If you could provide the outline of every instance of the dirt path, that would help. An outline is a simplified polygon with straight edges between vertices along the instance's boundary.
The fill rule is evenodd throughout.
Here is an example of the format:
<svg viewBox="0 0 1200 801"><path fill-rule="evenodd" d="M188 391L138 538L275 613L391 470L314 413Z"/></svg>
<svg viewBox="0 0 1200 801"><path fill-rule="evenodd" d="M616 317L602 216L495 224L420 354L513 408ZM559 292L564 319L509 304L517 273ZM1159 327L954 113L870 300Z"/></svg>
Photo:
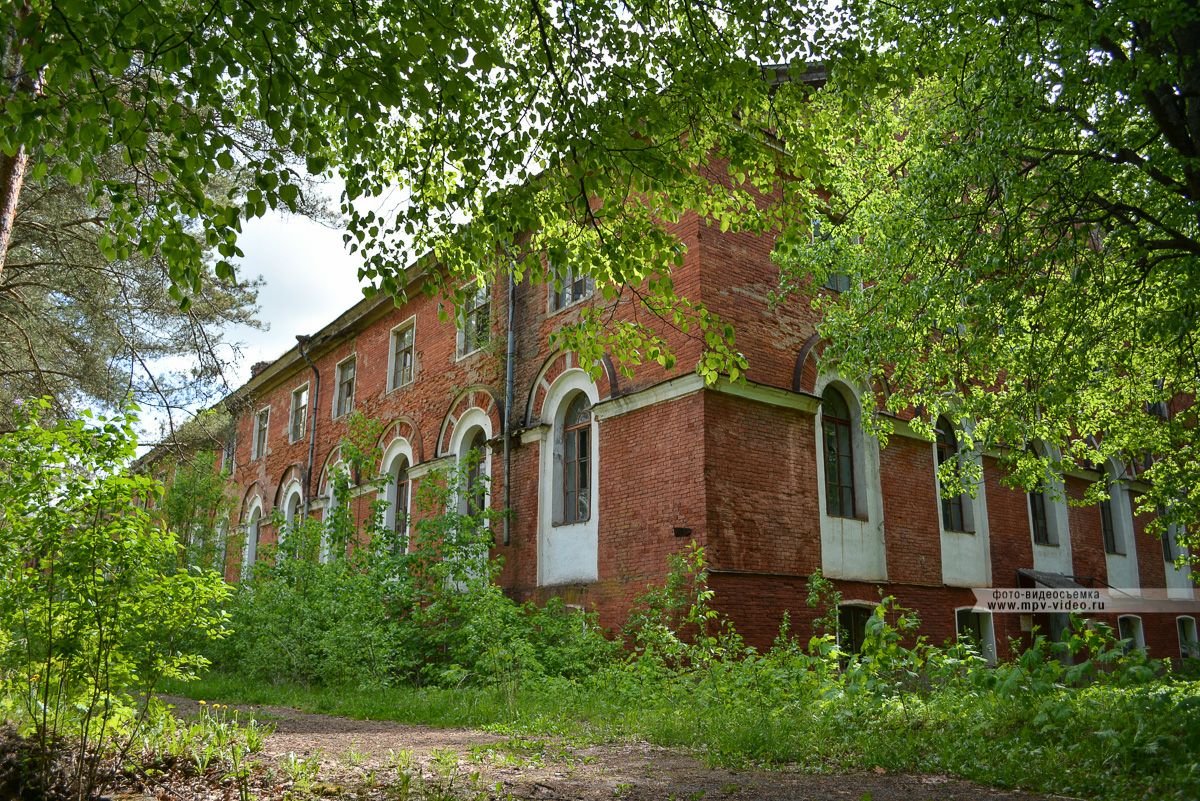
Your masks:
<svg viewBox="0 0 1200 801"><path fill-rule="evenodd" d="M259 757L277 775L272 787L260 787L260 798L283 797L292 787L280 765L307 759L320 770L308 790L314 797L378 799L403 798L397 787L407 782L434 798L453 794L448 791L465 791L468 797L517 800L646 801L852 801L1044 801L1044 796L996 790L946 777L882 773L816 774L785 770L731 770L709 768L690 754L640 743L576 746L553 739L511 738L469 729L445 729L311 714L284 707L238 706L241 714L275 726ZM196 701L169 698L182 716L197 711Z"/></svg>

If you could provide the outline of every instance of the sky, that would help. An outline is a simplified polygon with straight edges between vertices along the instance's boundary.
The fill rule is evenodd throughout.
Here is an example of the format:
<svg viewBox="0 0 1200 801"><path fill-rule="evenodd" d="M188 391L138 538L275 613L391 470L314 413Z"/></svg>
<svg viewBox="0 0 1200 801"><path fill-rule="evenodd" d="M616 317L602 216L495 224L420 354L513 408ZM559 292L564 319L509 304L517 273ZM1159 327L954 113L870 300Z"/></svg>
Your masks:
<svg viewBox="0 0 1200 801"><path fill-rule="evenodd" d="M342 241L343 229L328 227L303 217L270 213L247 223L238 239L245 256L236 264L241 278L261 275L265 282L259 292L259 318L267 327L262 332L240 326L229 330L228 339L244 343L242 359L230 368L228 378L230 385L235 388L249 379L251 366L258 361L272 361L294 346L296 334L313 334L362 298L361 285L357 277L358 257L347 254Z"/></svg>

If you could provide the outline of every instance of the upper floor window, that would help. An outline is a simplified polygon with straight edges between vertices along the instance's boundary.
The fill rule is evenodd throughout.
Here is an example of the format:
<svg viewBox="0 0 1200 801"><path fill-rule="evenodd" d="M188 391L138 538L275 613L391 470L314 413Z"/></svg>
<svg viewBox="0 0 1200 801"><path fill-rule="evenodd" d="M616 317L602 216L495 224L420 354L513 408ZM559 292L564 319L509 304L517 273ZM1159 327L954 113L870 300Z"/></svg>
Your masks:
<svg viewBox="0 0 1200 801"><path fill-rule="evenodd" d="M490 337L490 288L486 286L477 286L472 294L468 297L460 314L460 328L458 338L458 352L460 357L473 353L486 345Z"/></svg>
<svg viewBox="0 0 1200 801"><path fill-rule="evenodd" d="M1050 517L1053 502L1048 496L1050 490L1046 476L1042 475L1036 484L1028 493L1028 499L1033 539L1035 544L1046 546L1053 546L1058 544L1057 533ZM1042 454L1032 445L1028 447L1029 453L1040 458Z"/></svg>
<svg viewBox="0 0 1200 801"><path fill-rule="evenodd" d="M289 430L289 440L293 443L301 440L305 434L308 411L309 385L306 383L292 392L291 399L291 408Z"/></svg>
<svg viewBox="0 0 1200 801"><path fill-rule="evenodd" d="M220 466L222 470L231 473L236 469L236 460L235 456L237 443L235 434L231 434L224 440L221 455L221 462Z"/></svg>
<svg viewBox="0 0 1200 801"><path fill-rule="evenodd" d="M852 518L856 516L853 420L843 392L829 385L822 396L822 428L826 506L826 513L831 516Z"/></svg>
<svg viewBox="0 0 1200 801"><path fill-rule="evenodd" d="M841 272L829 272L822 287L839 293L850 290L851 283L849 275ZM831 241L831 233L822 232L821 221L814 219L811 226L812 239L814 243Z"/></svg>
<svg viewBox="0 0 1200 801"><path fill-rule="evenodd" d="M356 369L356 357L352 356L338 364L336 371L335 400L334 407L334 417L337 418L349 413L353 409L355 393Z"/></svg>
<svg viewBox="0 0 1200 801"><path fill-rule="evenodd" d="M946 464L955 475L961 478L961 461L962 456L955 430L949 420L944 416L937 419L937 460L939 468ZM943 528L948 531L965 532L973 532L969 495L962 493L949 497L942 496L941 500Z"/></svg>
<svg viewBox="0 0 1200 801"><path fill-rule="evenodd" d="M594 291L594 279L589 275L577 273L574 267L569 267L558 276L562 281L561 286L553 287L551 298L551 311L555 312L589 297Z"/></svg>
<svg viewBox="0 0 1200 801"><path fill-rule="evenodd" d="M561 433L562 471L561 475L562 509L561 524L571 524L586 521L590 516L591 488L591 429L592 419L591 404L584 392L578 392L571 401L563 420Z"/></svg>
<svg viewBox="0 0 1200 801"><path fill-rule="evenodd" d="M409 321L393 329L391 334L390 367L389 389L393 389L403 386L412 382L414 378L415 364L415 321Z"/></svg>
<svg viewBox="0 0 1200 801"><path fill-rule="evenodd" d="M1164 561L1169 564L1174 564L1179 555L1177 547L1177 532L1175 524L1170 524L1162 532L1160 537L1161 541Z"/></svg>
<svg viewBox="0 0 1200 801"><path fill-rule="evenodd" d="M1116 522L1114 515L1113 494L1118 491L1118 487L1111 481L1111 477L1106 470L1104 478L1107 491L1110 497L1100 502L1100 510L1103 540L1106 554L1123 555L1125 551L1121 536L1117 529Z"/></svg>
<svg viewBox="0 0 1200 801"><path fill-rule="evenodd" d="M253 445L252 459L257 459L265 455L267 451L268 435L270 412L270 408L268 407L259 411L255 416Z"/></svg>

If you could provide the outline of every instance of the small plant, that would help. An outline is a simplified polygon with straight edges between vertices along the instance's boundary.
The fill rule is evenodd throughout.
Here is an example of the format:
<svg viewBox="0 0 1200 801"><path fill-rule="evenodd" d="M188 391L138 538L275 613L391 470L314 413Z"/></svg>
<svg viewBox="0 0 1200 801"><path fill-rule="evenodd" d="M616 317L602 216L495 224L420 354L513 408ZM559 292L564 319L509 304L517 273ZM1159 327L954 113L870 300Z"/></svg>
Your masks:
<svg viewBox="0 0 1200 801"><path fill-rule="evenodd" d="M298 756L295 752L290 752L280 760L280 766L287 778L291 783L294 790L304 793L308 792L318 780L320 772L320 760L318 754L311 754L305 757Z"/></svg>

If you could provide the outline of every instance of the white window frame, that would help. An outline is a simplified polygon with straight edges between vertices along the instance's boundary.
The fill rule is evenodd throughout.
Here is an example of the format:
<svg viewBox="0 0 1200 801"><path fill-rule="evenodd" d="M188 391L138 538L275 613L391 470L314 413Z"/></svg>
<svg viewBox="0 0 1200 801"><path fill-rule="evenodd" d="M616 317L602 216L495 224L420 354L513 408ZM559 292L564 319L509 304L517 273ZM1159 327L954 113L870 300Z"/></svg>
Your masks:
<svg viewBox="0 0 1200 801"><path fill-rule="evenodd" d="M600 459L600 424L594 409L600 398L598 389L585 370L572 366L557 377L547 391L541 410L539 447L537 578L539 587L593 582L599 579ZM593 406L590 433L590 514L587 520L570 523L562 523L562 426L569 403L578 392L584 394Z"/></svg>
<svg viewBox="0 0 1200 801"><path fill-rule="evenodd" d="M483 509L489 509L491 504L492 452L489 444L492 438L491 419L484 410L478 407L473 407L466 411L456 423L451 437L451 451L457 464L462 465L470 449L470 445L477 429L482 430L484 437L485 445L480 466L481 472L488 479L486 483L483 504ZM462 493L456 502L459 513L466 514L468 507L468 499L465 486Z"/></svg>
<svg viewBox="0 0 1200 801"><path fill-rule="evenodd" d="M1104 543L1103 524L1101 519L1101 546L1104 552L1109 585L1133 593L1140 591L1140 577L1138 569L1138 557L1134 532L1133 505L1124 477L1126 473L1124 466L1111 458L1102 466L1103 472L1102 480L1107 482L1110 497L1108 501L1115 543L1119 549L1120 553L1110 553Z"/></svg>
<svg viewBox="0 0 1200 801"><path fill-rule="evenodd" d="M487 284L483 285L472 284L466 287L474 293L470 297L471 307L460 310L457 316L457 327L456 348L457 358L461 360L481 351L491 341L491 314L492 286ZM486 330L481 340L478 334L478 320L475 321L476 341L473 348L467 350L467 320L478 313L486 308Z"/></svg>
<svg viewBox="0 0 1200 801"><path fill-rule="evenodd" d="M1031 492L1024 493L1029 539L1034 559L1034 569L1071 575L1074 571L1068 505L1067 507L1065 478L1057 471L1047 465L1042 492L1047 524L1048 544L1038 543L1035 538ZM1035 440L1030 444L1039 457L1053 462L1059 459L1057 451L1043 441Z"/></svg>
<svg viewBox="0 0 1200 801"><path fill-rule="evenodd" d="M394 531L398 512L407 518L406 536L410 552L412 548L412 522L411 513L413 490L413 479L412 472L414 467L413 450L408 440L402 437L397 437L386 447L381 461L387 481L379 493L379 497L387 504L384 516L384 523L388 530ZM407 465L408 477L408 489L403 510L397 508L396 499L396 479L401 461Z"/></svg>
<svg viewBox="0 0 1200 801"><path fill-rule="evenodd" d="M866 412L862 407L862 390L834 372L824 372L819 375L812 393L821 398L830 386L836 384L850 410L852 443L855 472L855 518L830 515L827 510L825 465L823 404L819 404L813 422L813 444L816 460L816 477L821 538L821 564L824 575L834 578L874 581L886 581L888 572L879 448L878 440L865 432L861 421Z"/></svg>
<svg viewBox="0 0 1200 801"><path fill-rule="evenodd" d="M997 661L997 656L994 625L994 615L990 612L969 606L956 607L954 611L954 622L956 643L962 638L958 623L958 616L961 611L980 615L986 622L986 626L983 641L976 644L982 657L986 660L989 665L995 665Z"/></svg>
<svg viewBox="0 0 1200 801"><path fill-rule="evenodd" d="M328 535L330 518L333 512L338 508L338 504L335 491L335 472L349 473L349 466L339 458L329 469L326 474L325 501L323 512L318 557L319 563L329 563L333 561L332 543ZM341 556L345 556L344 552Z"/></svg>
<svg viewBox="0 0 1200 801"><path fill-rule="evenodd" d="M332 411L334 420L340 419L353 411L357 392L357 354L353 353L335 364ZM346 367L350 363L354 364L355 373L348 406L345 410L341 410L341 390L343 374Z"/></svg>
<svg viewBox="0 0 1200 801"><path fill-rule="evenodd" d="M288 426L288 439L290 444L302 441L307 432L309 415L311 407L310 383L306 381L291 391L291 404L289 409ZM298 435L295 430L296 414L296 404L297 398L301 393L305 393L305 403L304 416L300 423L300 429Z"/></svg>
<svg viewBox="0 0 1200 801"><path fill-rule="evenodd" d="M1179 638L1180 654L1182 659L1200 659L1200 632L1198 632L1196 618L1189 615L1182 615L1176 617L1176 631ZM1184 628L1190 628L1190 639L1186 640L1181 636Z"/></svg>
<svg viewBox="0 0 1200 801"><path fill-rule="evenodd" d="M555 279L561 282L561 288L557 287L554 282L549 285L548 309L550 315L556 314L585 301L593 296L595 291L595 279L590 275L577 275L573 266L567 266L560 275L555 275ZM581 295L576 296L571 288L576 281L582 279L584 283L584 288ZM560 293L564 294L560 305L559 299Z"/></svg>
<svg viewBox="0 0 1200 801"><path fill-rule="evenodd" d="M263 507L261 499L256 496L249 505L244 526L245 539L241 569L241 576L246 579L252 576L254 566L257 560L257 554L261 530Z"/></svg>
<svg viewBox="0 0 1200 801"><path fill-rule="evenodd" d="M280 528L277 539L281 549L287 536L296 525L303 520L304 503L302 486L298 480L294 479L286 485L282 495L283 524Z"/></svg>
<svg viewBox="0 0 1200 801"><path fill-rule="evenodd" d="M389 351L387 389L388 392L414 383L417 371L416 354L416 317L413 315L392 328L389 333ZM412 357L410 368L410 374L407 381L397 382L395 374L399 353L398 344L400 335L411 329L412 334L412 343L411 347Z"/></svg>
<svg viewBox="0 0 1200 801"><path fill-rule="evenodd" d="M269 405L257 410L254 417L254 427L251 445L252 449L251 459L256 460L265 456L269 451L269 429L271 408ZM265 412L265 422L262 420Z"/></svg>
<svg viewBox="0 0 1200 801"><path fill-rule="evenodd" d="M1130 648L1136 648L1145 651L1146 647L1144 633L1144 628L1142 618L1136 615L1120 615L1118 619L1117 635L1119 640L1126 638L1122 636L1120 629L1121 622L1127 620L1134 621L1135 626L1131 640Z"/></svg>

